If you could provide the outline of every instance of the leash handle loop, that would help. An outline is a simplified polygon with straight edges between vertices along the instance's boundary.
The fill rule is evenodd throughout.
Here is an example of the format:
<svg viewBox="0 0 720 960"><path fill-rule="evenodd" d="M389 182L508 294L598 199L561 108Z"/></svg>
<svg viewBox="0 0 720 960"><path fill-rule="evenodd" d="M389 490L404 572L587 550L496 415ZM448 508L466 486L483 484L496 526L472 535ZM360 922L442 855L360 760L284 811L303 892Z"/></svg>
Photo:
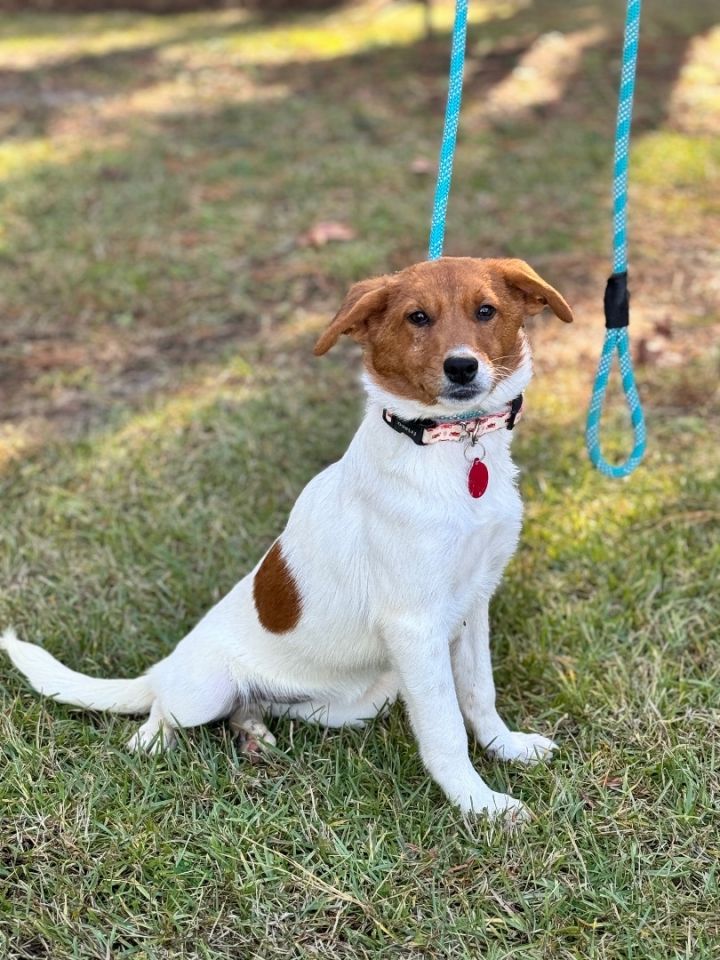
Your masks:
<svg viewBox="0 0 720 960"><path fill-rule="evenodd" d="M429 243L428 260L434 260L442 256L444 243L447 209L452 179L453 165L462 98L467 26L468 0L456 0L455 16L453 30L448 91L436 186L433 206Z"/></svg>
<svg viewBox="0 0 720 960"><path fill-rule="evenodd" d="M586 431L586 443L589 456L593 464L600 472L609 477L618 478L629 476L642 460L646 447L646 433L643 412L634 377L627 326L607 328L598 366L587 418ZM605 460L602 454L600 442L600 422L605 395L615 352L618 357L622 386L629 408L634 444L631 452L625 461L618 465L612 465Z"/></svg>
<svg viewBox="0 0 720 960"><path fill-rule="evenodd" d="M615 478L628 477L642 460L646 447L646 434L643 411L636 386L629 341L629 293L627 287L627 218L629 150L634 92L638 53L641 6L642 0L628 0L627 4L615 142L613 178L613 275L609 278L605 294L605 337L597 370L586 423L586 445L591 462L604 475ZM633 449L624 461L617 465L609 464L603 457L600 441L601 414L615 351L617 352L623 390L629 410L633 434Z"/></svg>

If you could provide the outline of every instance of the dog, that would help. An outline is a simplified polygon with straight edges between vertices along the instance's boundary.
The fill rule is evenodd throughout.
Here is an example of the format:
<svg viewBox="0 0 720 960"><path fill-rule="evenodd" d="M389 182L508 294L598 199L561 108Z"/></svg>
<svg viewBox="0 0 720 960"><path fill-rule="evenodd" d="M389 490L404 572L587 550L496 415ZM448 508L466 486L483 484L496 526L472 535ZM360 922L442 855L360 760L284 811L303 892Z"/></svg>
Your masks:
<svg viewBox="0 0 720 960"><path fill-rule="evenodd" d="M354 284L313 350L319 357L346 334L362 346L367 404L364 418L342 459L315 476L300 494L282 533L258 563L165 658L135 679L94 679L68 669L47 652L7 631L0 644L36 690L60 702L94 710L149 715L127 746L149 752L172 746L177 730L229 717L234 732L275 744L263 717L284 715L332 726L359 725L383 712L399 695L404 701L425 768L450 800L468 814L528 816L521 801L490 789L471 764L467 730L492 757L529 763L550 758L556 745L543 735L510 731L497 712L489 642L488 604L518 543L522 511L510 445L533 368L523 320L548 306L564 322L574 318L566 300L522 260L446 257Z"/></svg>

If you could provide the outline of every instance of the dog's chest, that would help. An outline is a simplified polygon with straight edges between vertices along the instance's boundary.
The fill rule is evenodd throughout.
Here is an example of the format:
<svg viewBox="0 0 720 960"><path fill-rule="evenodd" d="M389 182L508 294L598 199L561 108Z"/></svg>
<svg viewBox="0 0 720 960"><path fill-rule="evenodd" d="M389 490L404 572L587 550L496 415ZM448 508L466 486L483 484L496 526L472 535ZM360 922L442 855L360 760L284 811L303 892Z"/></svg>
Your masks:
<svg viewBox="0 0 720 960"><path fill-rule="evenodd" d="M475 451L451 449L436 468L442 491L429 498L423 510L433 516L432 527L439 542L444 543L448 561L456 567L459 576L471 576L478 566L491 562L498 551L503 552L503 543L509 539L515 542L521 518L522 508L515 482L515 470L505 450L502 456L491 456L485 451L484 459L477 458L487 472L487 484L480 496L473 496L472 470Z"/></svg>
<svg viewBox="0 0 720 960"><path fill-rule="evenodd" d="M505 565L516 545L521 521L522 507L515 481L516 471L510 458L508 443L499 438L490 438L485 447L474 450L452 442L431 448L404 448L402 460L386 477L386 481L375 493L371 509L377 519L372 554L388 560L383 566L387 572L401 570L414 581L425 584L435 595L448 590L455 594L465 590L494 589ZM468 475L473 461L480 453L488 471L488 484L481 497L473 497L468 487Z"/></svg>

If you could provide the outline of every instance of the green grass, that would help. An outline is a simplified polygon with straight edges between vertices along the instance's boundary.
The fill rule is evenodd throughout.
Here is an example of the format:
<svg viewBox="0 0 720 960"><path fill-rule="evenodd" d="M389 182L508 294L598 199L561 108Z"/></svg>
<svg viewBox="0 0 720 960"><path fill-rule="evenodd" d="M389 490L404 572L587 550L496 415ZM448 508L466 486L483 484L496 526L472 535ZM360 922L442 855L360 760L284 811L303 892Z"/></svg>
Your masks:
<svg viewBox="0 0 720 960"><path fill-rule="evenodd" d="M590 3L473 3L468 87L448 234L448 252L526 255L577 307L574 329L541 319L531 326L539 373L515 442L527 514L522 543L492 609L500 709L513 725L552 733L562 747L553 765L527 770L473 757L487 782L527 801L537 818L513 835L459 817L424 774L402 708L363 731L326 732L286 721L274 725L280 747L255 764L238 756L224 725L186 732L176 752L150 761L124 752L135 720L79 713L37 698L6 663L1 666L3 767L0 779L0 956L10 958L477 958L651 960L714 958L718 954L720 551L717 253L720 237L717 75L719 34L708 2L647 4L634 144L631 219L633 329L647 356L637 370L651 434L647 460L628 482L610 483L588 468L581 430L599 339L609 228L608 184L620 22ZM0 151L0 504L0 618L81 670L101 675L138 673L166 652L269 546L305 481L342 453L360 413L354 349L313 361L311 344L349 281L423 257L433 177L411 171L414 158L435 158L445 80L448 9L437 11L438 37L424 41L418 4L361 5L263 22L233 11L163 18L122 15L6 17L0 33L0 64L8 108ZM350 223L357 239L316 249L296 243L299 235L323 218ZM556 75L556 57L534 59L556 29L563 29L569 75ZM623 415L616 404L609 418L608 449L623 450Z"/></svg>

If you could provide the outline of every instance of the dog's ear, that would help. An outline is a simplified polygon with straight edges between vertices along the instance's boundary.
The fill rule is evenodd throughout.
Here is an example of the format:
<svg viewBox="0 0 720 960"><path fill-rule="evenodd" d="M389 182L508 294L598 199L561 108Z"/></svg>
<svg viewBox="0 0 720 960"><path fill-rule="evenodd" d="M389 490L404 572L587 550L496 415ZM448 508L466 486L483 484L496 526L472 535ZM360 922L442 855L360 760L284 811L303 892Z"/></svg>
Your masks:
<svg viewBox="0 0 720 960"><path fill-rule="evenodd" d="M380 276L355 283L347 293L339 310L328 327L321 335L314 348L314 355L319 356L327 352L337 341L342 334L347 334L360 343L364 342L368 323L373 317L382 313L386 309L388 293L389 276Z"/></svg>
<svg viewBox="0 0 720 960"><path fill-rule="evenodd" d="M573 314L571 308L561 294L540 277L527 263L519 259L506 259L498 262L505 281L511 286L521 291L524 295L527 313L533 315L541 312L545 306L549 306L558 318L565 322L569 323L573 321Z"/></svg>

